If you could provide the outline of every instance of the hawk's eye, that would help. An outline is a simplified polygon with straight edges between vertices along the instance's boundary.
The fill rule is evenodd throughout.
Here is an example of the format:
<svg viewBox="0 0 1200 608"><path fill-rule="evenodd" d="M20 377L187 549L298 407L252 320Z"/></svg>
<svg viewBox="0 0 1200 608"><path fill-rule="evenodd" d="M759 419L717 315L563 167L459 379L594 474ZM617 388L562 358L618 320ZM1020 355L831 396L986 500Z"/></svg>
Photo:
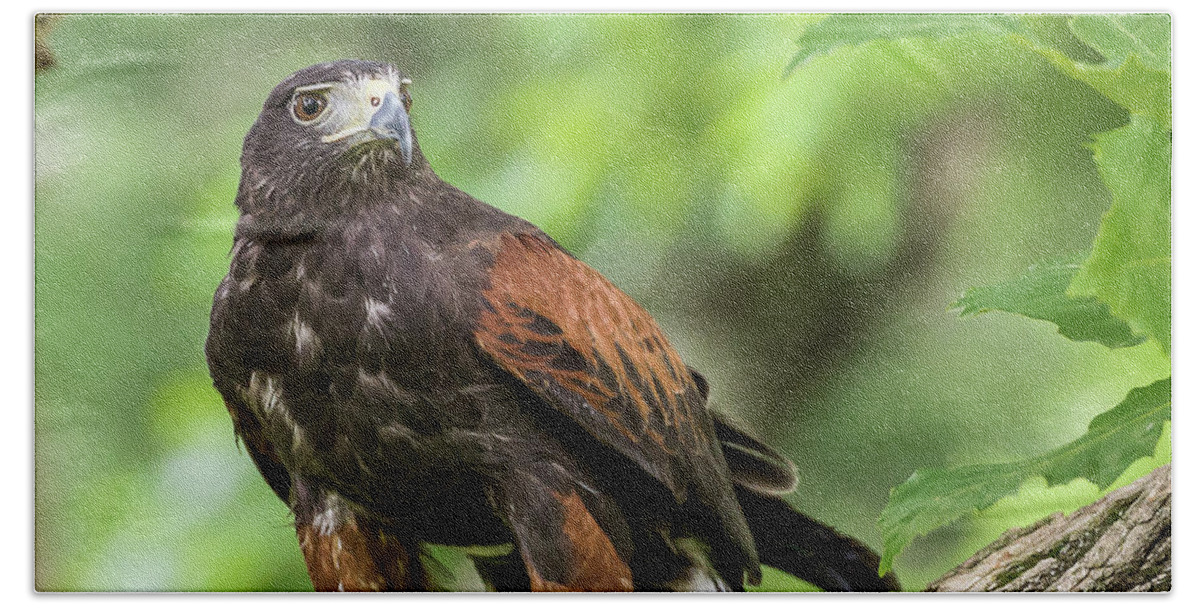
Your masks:
<svg viewBox="0 0 1200 608"><path fill-rule="evenodd" d="M327 100L323 95L315 93L304 93L296 96L293 108L293 112L297 119L306 122L314 120L318 117L325 108L327 104Z"/></svg>

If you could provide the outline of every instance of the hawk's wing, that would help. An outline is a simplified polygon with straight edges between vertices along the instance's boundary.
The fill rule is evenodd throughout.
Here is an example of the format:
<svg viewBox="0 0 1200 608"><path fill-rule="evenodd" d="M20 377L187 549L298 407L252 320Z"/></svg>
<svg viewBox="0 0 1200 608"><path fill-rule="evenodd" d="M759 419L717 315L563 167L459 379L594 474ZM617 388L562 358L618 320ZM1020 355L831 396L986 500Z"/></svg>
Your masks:
<svg viewBox="0 0 1200 608"><path fill-rule="evenodd" d="M679 502L694 499L706 507L705 514L687 524L713 549L709 556L714 567L728 583L740 589L744 572L756 583L760 574L753 539L737 501L713 424L706 411L704 391L650 314L596 271L573 257L542 233L501 234L475 329L475 342L488 357L595 438L636 463L671 492Z"/></svg>
<svg viewBox="0 0 1200 608"><path fill-rule="evenodd" d="M568 254L549 238L538 234L505 234L501 237L475 334L477 345L495 362L599 440L636 462L680 498L687 492L689 478L726 472L704 470L723 467L712 460L718 449L699 385L650 314L596 271Z"/></svg>

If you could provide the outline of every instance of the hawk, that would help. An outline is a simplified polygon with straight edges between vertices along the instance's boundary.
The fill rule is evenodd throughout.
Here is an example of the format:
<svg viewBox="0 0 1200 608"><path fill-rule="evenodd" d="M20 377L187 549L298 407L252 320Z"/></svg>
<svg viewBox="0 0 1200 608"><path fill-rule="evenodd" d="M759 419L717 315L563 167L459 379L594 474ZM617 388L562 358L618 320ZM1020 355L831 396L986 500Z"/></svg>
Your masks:
<svg viewBox="0 0 1200 608"><path fill-rule="evenodd" d="M532 224L489 206L440 179L423 156L410 120L410 79L384 62L345 60L304 68L273 89L244 141L231 267L215 293L206 352L210 372L242 443L270 487L290 508L309 575L317 590L423 590L433 587L428 545L466 547L486 585L495 590L738 590L761 579L761 564L777 567L829 590L894 590L895 579L877 577L878 558L867 547L795 511L780 496L795 487L793 464L706 407L708 384L684 362L652 317L635 301Z"/></svg>

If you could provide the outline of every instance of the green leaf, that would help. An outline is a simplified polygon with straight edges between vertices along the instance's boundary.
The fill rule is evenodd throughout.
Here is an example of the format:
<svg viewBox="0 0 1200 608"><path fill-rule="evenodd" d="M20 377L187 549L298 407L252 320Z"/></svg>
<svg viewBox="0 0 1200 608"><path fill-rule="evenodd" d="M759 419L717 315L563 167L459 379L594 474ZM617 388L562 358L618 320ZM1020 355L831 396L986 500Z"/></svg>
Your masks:
<svg viewBox="0 0 1200 608"><path fill-rule="evenodd" d="M807 28L797 42L799 49L787 69L788 73L813 58L830 53L844 46L854 46L881 39L887 40L918 37L931 38L940 38L976 32L1008 33L1014 29L1015 15L929 14L913 13L909 14L834 14Z"/></svg>
<svg viewBox="0 0 1200 608"><path fill-rule="evenodd" d="M1045 57L1065 74L1089 85L1133 114L1142 114L1153 117L1168 128L1171 121L1171 58L1170 17L1165 14L1141 14L1137 15L1080 15L1069 18L1070 31L1074 36L1104 57L1104 62L1075 58L1063 47L1047 44L1033 37L1026 37L1022 40L1032 49Z"/></svg>
<svg viewBox="0 0 1200 608"><path fill-rule="evenodd" d="M1133 389L1119 405L1095 417L1091 422L1084 436L1040 458L1027 461L1032 469L1045 478L1050 486L1064 484L1076 478L1085 478L1102 488L1107 487L1136 459L1151 455L1162 432L1163 424L1170 419L1171 380L1167 377L1148 386Z"/></svg>
<svg viewBox="0 0 1200 608"><path fill-rule="evenodd" d="M1151 455L1170 415L1171 383L1169 377L1145 387L1133 389L1119 405L1093 419L1084 435L1071 443L1040 456L1010 463L977 465L947 469L925 469L916 471L907 481L893 489L878 524L884 539L884 549L879 570L881 576L891 569L895 557L915 538L993 504L1002 497L1016 492L1024 480L1034 476L1043 476L1049 486L1060 485L1077 478L1085 478L1102 488L1109 486L1138 458Z"/></svg>
<svg viewBox="0 0 1200 608"><path fill-rule="evenodd" d="M1073 17L1070 22L1071 31L1081 40L1104 55L1110 65L1114 67L1124 63L1129 57L1138 56L1145 65L1154 70L1169 72L1171 63L1171 26L1169 13L1154 14L1102 14L1080 15Z"/></svg>
<svg viewBox="0 0 1200 608"><path fill-rule="evenodd" d="M1077 261L1035 265L1018 278L996 285L969 289L952 307L961 309L960 315L964 316L996 310L1019 314L1035 319L1048 321L1057 324L1059 333L1072 340L1096 342L1112 348L1134 346L1144 341L1144 337L1135 335L1125 321L1112 315L1108 305L1093 297L1071 297L1066 294L1068 286L1081 266Z"/></svg>
<svg viewBox="0 0 1200 608"><path fill-rule="evenodd" d="M1171 76L1169 72L1154 70L1147 67L1139 57L1133 55L1114 69L1110 67L1073 61L1055 49L1035 48L1036 52L1040 53L1065 74L1087 84L1131 113L1152 117L1165 127L1169 127L1171 120Z"/></svg>
<svg viewBox="0 0 1200 608"><path fill-rule="evenodd" d="M1037 48L1053 49L1068 57L1085 61L1098 61L1101 57L1077 37L1066 15L959 14L901 13L897 14L834 14L806 28L797 42L799 48L785 72L789 73L813 58L831 53L842 47L859 45L878 40L894 40L908 38L922 38L937 39L970 34L989 34L999 36L1013 36Z"/></svg>
<svg viewBox="0 0 1200 608"><path fill-rule="evenodd" d="M884 542L879 571L881 577L891 570L894 558L917 537L954 521L966 514L986 507L1016 490L1023 477L1008 465L978 465L948 469L919 469L902 484L892 489L888 502L881 514L878 523Z"/></svg>
<svg viewBox="0 0 1200 608"><path fill-rule="evenodd" d="M1097 135L1093 150L1101 178L1113 195L1112 206L1104 215L1091 253L1070 286L1068 293L1073 296L1094 296L1109 305L1115 315L1128 321L1135 331L1149 335L1158 342L1164 353L1169 355L1171 343L1171 223L1170 194L1171 138L1169 132L1151 119L1134 114L1127 126Z"/></svg>
<svg viewBox="0 0 1200 608"><path fill-rule="evenodd" d="M746 590L752 592L818 592L822 591L819 587L771 567L766 566L762 567L763 578L759 586L747 586Z"/></svg>
<svg viewBox="0 0 1200 608"><path fill-rule="evenodd" d="M1149 115L1168 125L1171 117L1170 18L1167 14L1110 15L898 14L840 14L831 16L806 28L797 42L799 48L787 69L788 73L814 58L831 53L842 47L859 45L874 41L913 38L937 39L974 33L1007 37L1022 46L1042 55L1065 74L1089 85L1131 112Z"/></svg>

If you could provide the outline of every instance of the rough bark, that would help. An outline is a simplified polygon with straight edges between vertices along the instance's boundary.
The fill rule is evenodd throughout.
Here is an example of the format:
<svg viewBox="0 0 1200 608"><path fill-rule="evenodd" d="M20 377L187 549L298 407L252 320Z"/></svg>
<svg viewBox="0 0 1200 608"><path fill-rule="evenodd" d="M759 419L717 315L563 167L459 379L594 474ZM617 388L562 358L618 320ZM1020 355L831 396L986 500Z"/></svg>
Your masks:
<svg viewBox="0 0 1200 608"><path fill-rule="evenodd" d="M1068 516L1058 513L1025 528L1015 528L927 587L929 591L1168 591L1171 587L1171 465L1166 465Z"/></svg>

